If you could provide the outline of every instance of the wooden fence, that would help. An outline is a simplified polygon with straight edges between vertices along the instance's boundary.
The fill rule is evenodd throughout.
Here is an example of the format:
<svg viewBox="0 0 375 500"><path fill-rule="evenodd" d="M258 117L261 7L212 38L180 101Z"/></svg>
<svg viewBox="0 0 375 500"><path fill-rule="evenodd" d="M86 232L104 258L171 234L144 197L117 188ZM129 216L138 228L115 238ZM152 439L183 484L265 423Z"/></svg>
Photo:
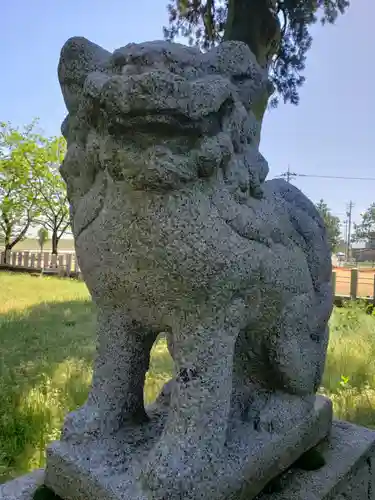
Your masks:
<svg viewBox="0 0 375 500"><path fill-rule="evenodd" d="M62 276L75 277L80 277L80 272L75 253L63 253L57 256L49 252L38 252L21 251L17 252L8 252L6 261L4 252L0 252L0 269L16 270L32 272L37 272L45 274L54 274ZM335 297L339 297L353 299L361 298L370 299L375 303L375 269L349 269L348 268L334 268L332 277L333 287Z"/></svg>
<svg viewBox="0 0 375 500"><path fill-rule="evenodd" d="M332 275L333 289L335 297L349 298L353 300L361 298L366 299L371 299L375 304L375 269L355 269L335 268Z"/></svg>
<svg viewBox="0 0 375 500"><path fill-rule="evenodd" d="M0 252L0 269L21 270L32 272L39 272L45 274L52 274L70 277L80 277L80 272L75 253L67 253L56 255L49 252L39 252L19 251L17 252L8 252L7 256L5 256L5 252Z"/></svg>

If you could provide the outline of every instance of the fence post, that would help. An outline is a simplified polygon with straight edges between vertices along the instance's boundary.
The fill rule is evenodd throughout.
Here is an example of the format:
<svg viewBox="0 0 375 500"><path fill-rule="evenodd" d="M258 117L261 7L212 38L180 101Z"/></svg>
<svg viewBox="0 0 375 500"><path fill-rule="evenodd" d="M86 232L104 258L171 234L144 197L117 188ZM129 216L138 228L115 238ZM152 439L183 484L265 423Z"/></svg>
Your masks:
<svg viewBox="0 0 375 500"><path fill-rule="evenodd" d="M22 267L23 256L23 252L17 252L17 265L20 267Z"/></svg>
<svg viewBox="0 0 375 500"><path fill-rule="evenodd" d="M44 252L43 257L43 269L48 268L49 264L49 254L48 252Z"/></svg>
<svg viewBox="0 0 375 500"><path fill-rule="evenodd" d="M67 276L71 277L72 260L72 254L67 254L66 257L66 270Z"/></svg>
<svg viewBox="0 0 375 500"><path fill-rule="evenodd" d="M373 276L373 303L375 306L375 273Z"/></svg>
<svg viewBox="0 0 375 500"><path fill-rule="evenodd" d="M66 272L64 268L64 255L62 254L58 256L58 274L61 276L63 276L65 273Z"/></svg>
<svg viewBox="0 0 375 500"><path fill-rule="evenodd" d="M358 269L355 269L355 268L351 270L350 290L350 298L354 301L357 297L358 283Z"/></svg>
<svg viewBox="0 0 375 500"><path fill-rule="evenodd" d="M29 267L29 255L30 255L28 251L25 251L24 254L24 259L23 266L27 268Z"/></svg>
<svg viewBox="0 0 375 500"><path fill-rule="evenodd" d="M336 295L336 271L332 271L332 291L333 299L335 299Z"/></svg>
<svg viewBox="0 0 375 500"><path fill-rule="evenodd" d="M43 268L42 267L42 252L38 252L37 256L37 260L36 267L39 269Z"/></svg>
<svg viewBox="0 0 375 500"><path fill-rule="evenodd" d="M56 254L52 254L51 256L51 260L50 267L53 268L57 268L58 266L57 256Z"/></svg>

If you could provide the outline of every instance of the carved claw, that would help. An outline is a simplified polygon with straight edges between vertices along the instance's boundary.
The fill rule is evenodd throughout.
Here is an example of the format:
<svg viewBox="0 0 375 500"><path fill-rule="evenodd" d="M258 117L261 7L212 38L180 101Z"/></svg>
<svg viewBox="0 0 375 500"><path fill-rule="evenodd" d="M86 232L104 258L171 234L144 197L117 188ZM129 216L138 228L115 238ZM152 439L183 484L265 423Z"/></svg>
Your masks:
<svg viewBox="0 0 375 500"><path fill-rule="evenodd" d="M100 436L114 434L120 429L124 422L124 415L114 412L99 412L98 409L86 404L75 411L68 414L65 419L62 431L62 439L76 439L96 436Z"/></svg>
<svg viewBox="0 0 375 500"><path fill-rule="evenodd" d="M195 478L201 474L207 477L215 477L214 464L215 462L210 454L186 447L176 441L172 447L162 445L162 450L158 450L143 468L139 477L141 486L144 490L152 493L152 500L164 500L171 498L195 498L192 493L195 489Z"/></svg>
<svg viewBox="0 0 375 500"><path fill-rule="evenodd" d="M68 414L65 419L62 431L62 439L75 439L93 436L97 436L103 434L105 427L104 421L98 411L86 405L75 411Z"/></svg>

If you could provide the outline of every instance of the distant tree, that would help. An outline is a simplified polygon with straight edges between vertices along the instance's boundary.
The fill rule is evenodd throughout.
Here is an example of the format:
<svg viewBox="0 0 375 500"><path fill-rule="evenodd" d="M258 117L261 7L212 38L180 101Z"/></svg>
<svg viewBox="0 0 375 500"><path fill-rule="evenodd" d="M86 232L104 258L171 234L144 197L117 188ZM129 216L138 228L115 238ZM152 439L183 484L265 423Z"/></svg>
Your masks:
<svg viewBox="0 0 375 500"><path fill-rule="evenodd" d="M347 250L347 243L344 239L340 237L336 250L338 252L340 252L345 253Z"/></svg>
<svg viewBox="0 0 375 500"><path fill-rule="evenodd" d="M269 71L271 86L254 106L253 111L258 120L262 121L270 95L276 90L276 94L271 101L272 106L276 105L280 96L286 103L299 104L299 87L306 81L302 74L305 67L306 55L312 44L310 28L318 19L323 24L335 22L339 14L343 14L349 5L349 0L169 0L167 7L169 15L169 26L164 28L165 39L172 40L179 36L187 38L189 43L198 45L205 50L222 40L235 40L245 42L254 54L259 64Z"/></svg>
<svg viewBox="0 0 375 500"><path fill-rule="evenodd" d="M27 232L38 215L37 193L34 175L34 170L44 160L39 135L35 132L36 120L20 130L8 123L0 122L0 232L4 243L6 260L7 253L19 242L25 238Z"/></svg>
<svg viewBox="0 0 375 500"><path fill-rule="evenodd" d="M361 222L353 225L354 229L352 239L354 241L368 241L374 238L375 232L375 203L372 203L366 211L361 214Z"/></svg>
<svg viewBox="0 0 375 500"><path fill-rule="evenodd" d="M66 186L59 172L59 167L63 159L66 149L66 143L64 138L60 137L44 140L44 145L45 161L39 167L35 173L38 198L38 204L40 216L38 222L51 232L52 251L53 255L58 253L58 245L61 238L68 230L70 223L69 207L67 197Z"/></svg>
<svg viewBox="0 0 375 500"><path fill-rule="evenodd" d="M48 240L49 235L48 231L45 227L41 227L38 231L38 241L40 248L41 252L43 252L44 246L45 244Z"/></svg>
<svg viewBox="0 0 375 500"><path fill-rule="evenodd" d="M59 173L59 168L67 147L65 141L62 137L45 138L41 133L36 131L37 120L34 120L31 124L26 126L21 130L8 123L0 123L0 236L4 241L5 250L9 251L26 236L27 232L33 225L38 224L51 231L52 247L52 253L57 254L59 241L69 227L69 211L65 184Z"/></svg>
<svg viewBox="0 0 375 500"><path fill-rule="evenodd" d="M330 247L332 252L334 252L338 249L341 239L340 221L339 217L332 215L331 211L326 204L322 198L316 205L316 207L324 221L326 228L328 236Z"/></svg>

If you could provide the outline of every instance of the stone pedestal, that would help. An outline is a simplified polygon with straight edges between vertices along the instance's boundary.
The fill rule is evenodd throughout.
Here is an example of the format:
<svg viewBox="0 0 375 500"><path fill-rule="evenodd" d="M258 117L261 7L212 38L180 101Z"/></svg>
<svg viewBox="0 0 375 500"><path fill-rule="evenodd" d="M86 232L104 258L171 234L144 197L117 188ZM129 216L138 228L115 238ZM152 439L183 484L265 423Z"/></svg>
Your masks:
<svg viewBox="0 0 375 500"><path fill-rule="evenodd" d="M375 432L371 430L341 421L334 422L330 439L323 442L318 447L322 452L327 464L317 471L302 471L298 469L292 469L281 477L280 486L280 491L268 495L262 494L258 496L256 500L375 500L375 483L374 478L375 468Z"/></svg>
<svg viewBox="0 0 375 500"><path fill-rule="evenodd" d="M0 485L0 500L31 500L33 499L38 488L42 486L44 482L44 469L38 469L29 474L24 475L6 483Z"/></svg>
<svg viewBox="0 0 375 500"><path fill-rule="evenodd" d="M141 489L137 480L142 462L146 461L148 452L155 444L163 424L156 418L151 418L151 423L141 428L127 429L109 439L98 438L81 441L58 441L49 446L45 483L53 491L66 500L146 500L146 495ZM220 466L212 490L212 498L224 499L237 491L240 498L253 499L279 472L287 469L307 450L313 447L329 434L331 427L332 409L330 400L317 396L314 412L309 417L282 434L273 434L262 431L258 432L253 429L252 424L243 423L234 428L227 443L225 456L220 457Z"/></svg>
<svg viewBox="0 0 375 500"><path fill-rule="evenodd" d="M280 478L278 491L270 493L260 493L255 500L375 500L374 464L375 458L375 432L368 429L340 421L333 422L331 437L319 446L326 461L326 465L319 470L307 472L292 468ZM19 478L13 481L0 485L0 500L33 500L36 491L43 482L43 472L39 470L33 473ZM68 475L63 481L67 485L77 484L74 477ZM71 489L71 498L80 499L80 491ZM247 500L252 497L245 495L240 499ZM56 498L51 495L51 499L45 496L43 500L51 500ZM98 498L97 494L91 498Z"/></svg>

